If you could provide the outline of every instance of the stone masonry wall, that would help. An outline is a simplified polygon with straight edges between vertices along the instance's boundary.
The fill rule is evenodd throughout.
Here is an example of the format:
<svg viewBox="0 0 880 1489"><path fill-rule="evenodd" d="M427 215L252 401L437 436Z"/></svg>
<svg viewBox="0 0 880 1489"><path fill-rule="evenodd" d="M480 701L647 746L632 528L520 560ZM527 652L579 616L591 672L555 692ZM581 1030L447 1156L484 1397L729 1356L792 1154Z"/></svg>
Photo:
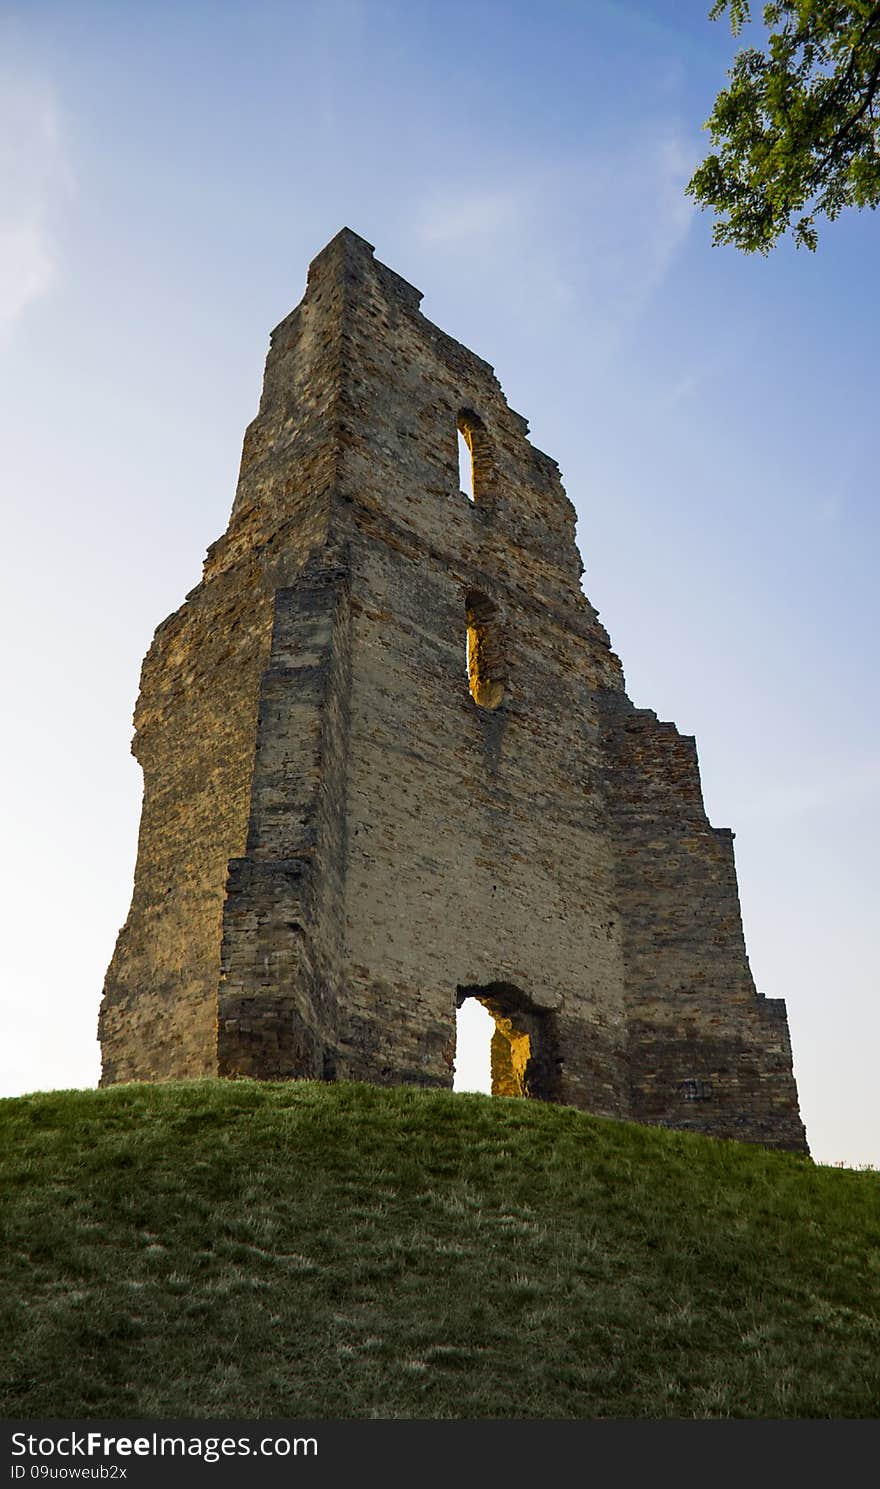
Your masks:
<svg viewBox="0 0 880 1489"><path fill-rule="evenodd" d="M343 939L341 870L344 864L345 805L344 772L346 733L349 598L347 570L312 560L292 587L277 592L271 656L262 681L246 855L231 862L225 911L218 1013L219 1073L276 1077L325 1075L325 1057L331 1057Z"/></svg>
<svg viewBox="0 0 880 1489"><path fill-rule="evenodd" d="M372 1080L451 1084L456 1000L461 988L482 989L488 999L500 989L546 1020L548 1037L563 1054L554 1087L559 1099L615 1115L626 1110L622 977L611 851L604 800L595 687L619 680L619 666L580 586L573 509L563 493L556 464L528 443L525 421L509 409L490 367L421 317L416 296L356 242L349 246L344 348L346 364L340 479L352 565L352 686L348 769L347 970L337 1065L340 1073ZM477 707L469 691L465 657L467 595L486 595L496 611L506 660L506 692L497 711ZM465 410L480 419L490 454L473 503L458 489L457 424Z"/></svg>
<svg viewBox="0 0 880 1489"><path fill-rule="evenodd" d="M693 743L626 699L620 665L581 586L573 513L554 462L528 442L526 421L509 408L490 366L422 317L419 292L375 259L368 243L344 229L312 263L305 300L273 333L259 415L246 433L239 486L228 531L209 551L203 582L159 632L144 667L135 746L146 780L133 905L108 974L101 1020L105 1080L210 1073L451 1085L457 1005L477 996L495 1017L494 1088L571 1103L593 1111L803 1149L783 1005L757 997L745 957L730 837L706 822ZM473 450L474 501L458 489L458 429Z"/></svg>
<svg viewBox="0 0 880 1489"><path fill-rule="evenodd" d="M757 996L745 951L734 862L732 832L711 827L704 812L694 740L646 710L636 710L617 694L605 699L609 774L618 845L616 856L625 968L631 1113L634 1119L802 1151L806 1140L799 1115L784 1002Z"/></svg>
<svg viewBox="0 0 880 1489"><path fill-rule="evenodd" d="M208 550L203 578L180 609L159 627L143 667L132 748L144 771L144 795L132 905L107 974L99 1022L104 1082L213 1074L217 1072L217 1000L228 864L246 851L260 690L270 651L276 592L293 580L310 555L326 541L338 451L336 435L340 325L338 299L329 294L320 316L304 303L274 332L259 414L246 433L235 505L227 533Z"/></svg>

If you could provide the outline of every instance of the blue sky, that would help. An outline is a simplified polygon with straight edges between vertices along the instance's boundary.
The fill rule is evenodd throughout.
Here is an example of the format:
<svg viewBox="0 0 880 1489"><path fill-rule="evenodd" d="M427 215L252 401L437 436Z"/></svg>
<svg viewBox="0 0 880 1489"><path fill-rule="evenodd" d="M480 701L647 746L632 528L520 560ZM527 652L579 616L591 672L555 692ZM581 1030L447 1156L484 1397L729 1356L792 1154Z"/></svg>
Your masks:
<svg viewBox="0 0 880 1489"><path fill-rule="evenodd" d="M682 193L707 144L701 128L734 53L727 26L707 21L708 0L545 4L332 0L315 3L0 2L0 489L3 501L4 717L0 1093L96 1082L95 1024L103 974L128 906L140 801L140 774L128 751L139 666L154 629L198 579L203 552L228 521L244 427L256 409L268 332L301 297L308 262L343 223L370 239L380 257L425 291L424 312L492 363L537 444L558 459L578 516L586 585L624 662L631 697L697 736L707 808L714 825L734 827L747 947L760 991L787 999L802 1108L814 1154L824 1162L880 1163L876 894L880 760L875 672L877 218L853 214L822 230L815 256L784 245L765 260L710 246L711 223Z"/></svg>

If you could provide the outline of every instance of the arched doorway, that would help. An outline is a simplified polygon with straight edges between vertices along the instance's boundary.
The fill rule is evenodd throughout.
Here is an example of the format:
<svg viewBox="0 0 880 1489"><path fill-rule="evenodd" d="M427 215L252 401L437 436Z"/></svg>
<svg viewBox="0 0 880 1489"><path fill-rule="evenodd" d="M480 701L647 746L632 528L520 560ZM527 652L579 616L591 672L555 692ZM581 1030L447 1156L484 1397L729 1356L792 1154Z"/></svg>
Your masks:
<svg viewBox="0 0 880 1489"><path fill-rule="evenodd" d="M555 1014L551 1011L537 1008L523 991L510 984L498 982L485 985L461 985L456 992L456 1007L459 1011L471 999L477 1000L491 1017L490 1074L492 1094L554 1101L559 1099L561 1061L559 1057Z"/></svg>

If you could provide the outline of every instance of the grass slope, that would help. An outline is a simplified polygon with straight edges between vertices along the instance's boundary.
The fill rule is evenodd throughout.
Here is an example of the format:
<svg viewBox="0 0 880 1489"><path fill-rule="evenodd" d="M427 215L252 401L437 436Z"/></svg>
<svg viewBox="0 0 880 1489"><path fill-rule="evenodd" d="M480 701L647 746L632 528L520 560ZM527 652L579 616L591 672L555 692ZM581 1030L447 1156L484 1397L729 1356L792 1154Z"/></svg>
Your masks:
<svg viewBox="0 0 880 1489"><path fill-rule="evenodd" d="M0 1102L3 1264L0 1285L0 1413L9 1416L359 1417L880 1416L880 1175L815 1167L803 1158L601 1119L541 1103L368 1086L207 1081L42 1094Z"/></svg>

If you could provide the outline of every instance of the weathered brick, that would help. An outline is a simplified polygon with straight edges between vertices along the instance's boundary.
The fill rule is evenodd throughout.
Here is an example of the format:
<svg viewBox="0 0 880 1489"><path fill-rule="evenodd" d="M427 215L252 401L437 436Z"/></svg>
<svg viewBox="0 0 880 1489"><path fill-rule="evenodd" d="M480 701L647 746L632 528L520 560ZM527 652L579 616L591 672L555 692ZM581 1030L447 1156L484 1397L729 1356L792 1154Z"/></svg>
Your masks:
<svg viewBox="0 0 880 1489"><path fill-rule="evenodd" d="M596 1111L804 1151L783 1003L757 996L745 956L730 832L710 827L704 812L694 741L627 700L619 662L581 586L574 516L554 462L528 442L526 421L508 407L491 367L421 316L418 291L374 259L370 246L346 229L312 263L305 299L273 334L259 413L245 436L238 489L228 530L208 551L203 580L158 631L144 664L133 748L144 769L145 793L132 907L109 969L100 1021L105 1081L213 1074L451 1084L457 1002L478 995L497 1019L492 1058L495 1086ZM457 427L473 450L475 501L458 490Z"/></svg>

